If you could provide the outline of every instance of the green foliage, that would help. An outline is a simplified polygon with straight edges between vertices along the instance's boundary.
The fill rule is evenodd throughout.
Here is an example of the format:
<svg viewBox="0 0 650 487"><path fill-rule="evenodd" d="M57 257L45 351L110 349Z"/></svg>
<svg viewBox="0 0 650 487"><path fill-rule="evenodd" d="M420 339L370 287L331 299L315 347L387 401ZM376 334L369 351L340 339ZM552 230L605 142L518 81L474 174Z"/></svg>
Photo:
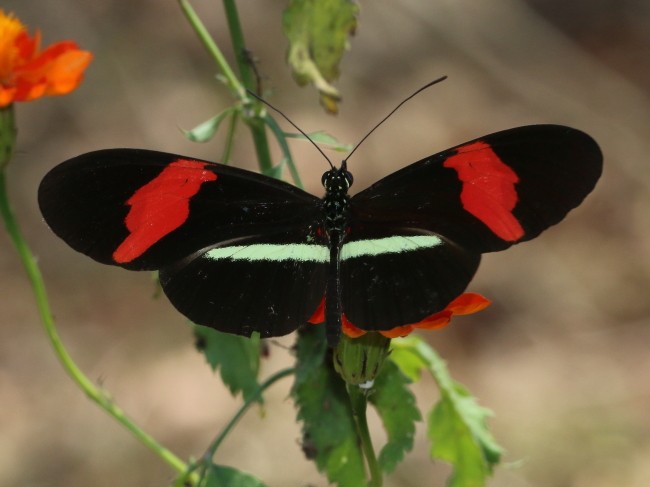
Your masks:
<svg viewBox="0 0 650 487"><path fill-rule="evenodd" d="M443 360L422 340L415 336L393 341L393 352L390 358L410 377L418 377L422 370L429 370L437 383L442 397L428 416L428 438L432 441L431 456L452 463L454 469L449 483L450 487L478 487L484 485L494 466L499 462L502 450L487 429L486 420L491 414L489 410L478 405L476 401L461 384L453 381Z"/></svg>
<svg viewBox="0 0 650 487"><path fill-rule="evenodd" d="M324 327L309 327L300 333L297 348L296 378L291 394L298 409L298 419L302 422L303 448L315 462L319 471L324 472L331 483L336 483L341 487L357 487L365 484L365 476L363 458L359 444L345 384L333 368L326 344Z"/></svg>
<svg viewBox="0 0 650 487"><path fill-rule="evenodd" d="M211 328L195 325L194 331L197 341L197 347L205 355L206 359L214 371L219 370L221 379L234 396L241 391L245 401L254 396L259 386L258 377L260 362L260 337L255 335L250 338L220 332ZM256 400L262 403L262 398L258 396Z"/></svg>
<svg viewBox="0 0 650 487"><path fill-rule="evenodd" d="M204 478L199 487L266 487L266 484L257 478L230 467L217 465L213 464L208 468Z"/></svg>
<svg viewBox="0 0 650 487"><path fill-rule="evenodd" d="M369 402L373 405L381 419L388 438L386 445L381 449L378 461L384 473L391 473L407 452L412 450L415 432L415 423L421 420L421 415L417 407L415 398L408 386L411 381L404 375L396 365L390 361L385 361L381 371L368 398Z"/></svg>
<svg viewBox="0 0 650 487"><path fill-rule="evenodd" d="M184 135L191 141L204 143L210 141L214 136L220 125L225 118L229 116L236 116L237 112L236 108L228 108L217 115L203 122L191 129L183 131Z"/></svg>
<svg viewBox="0 0 650 487"><path fill-rule="evenodd" d="M349 0L291 0L283 16L283 27L290 44L287 56L297 82L302 85L313 83L320 92L321 102L327 111L337 113L337 103L340 99L340 93L330 83L339 77L339 64L343 54L348 45L348 37L354 34L357 23L358 4Z"/></svg>
<svg viewBox="0 0 650 487"><path fill-rule="evenodd" d="M354 147L350 144L343 143L330 134L324 131L315 131L307 134L312 141L322 146L326 146L328 149L340 152L350 152ZM297 133L285 133L284 134L286 138L292 138L306 141L307 139L303 134Z"/></svg>

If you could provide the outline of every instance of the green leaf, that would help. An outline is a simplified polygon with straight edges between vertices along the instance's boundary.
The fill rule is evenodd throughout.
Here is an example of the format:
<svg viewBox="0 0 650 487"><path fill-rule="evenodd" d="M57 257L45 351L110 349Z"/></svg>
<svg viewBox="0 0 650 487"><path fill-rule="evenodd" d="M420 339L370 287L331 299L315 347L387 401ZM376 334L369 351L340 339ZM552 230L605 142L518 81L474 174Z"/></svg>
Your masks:
<svg viewBox="0 0 650 487"><path fill-rule="evenodd" d="M237 335L220 332L211 328L195 325L194 330L197 341L197 347L205 355L206 359L215 372L218 368L222 380L234 396L241 391L245 400L252 398L259 385L257 378L259 374L261 341L259 335L255 334L249 338ZM257 398L258 402L262 402L262 398Z"/></svg>
<svg viewBox="0 0 650 487"><path fill-rule="evenodd" d="M332 367L327 349L325 335L325 326L310 326L299 333L297 348L297 360L295 381L291 394L298 409L298 418L302 423L303 447L308 457L314 460L319 471L324 472L331 483L337 483L339 487L357 487L365 485L364 461L356 433L355 425L345 384Z"/></svg>
<svg viewBox="0 0 650 487"><path fill-rule="evenodd" d="M282 176L284 167L287 163L287 159L283 158L277 165L273 166L267 171L264 172L264 175L271 177L275 179L282 179Z"/></svg>
<svg viewBox="0 0 650 487"><path fill-rule="evenodd" d="M348 152L352 150L353 146L350 144L346 144L339 141L334 136L323 131L312 132L306 134L314 142L320 145L325 145L329 149L339 152ZM292 138L300 140L307 140L307 137L300 133L285 133L285 138Z"/></svg>
<svg viewBox="0 0 650 487"><path fill-rule="evenodd" d="M391 343L392 347L390 356L390 360L396 364L404 375L406 375L411 381L416 382L421 379L422 371L427 369L427 363L417 352L414 348L399 345L404 342L400 339L393 339Z"/></svg>
<svg viewBox="0 0 650 487"><path fill-rule="evenodd" d="M312 82L320 92L321 102L328 112L337 113L337 103L340 99L340 93L330 83L339 77L339 66L343 53L348 47L348 37L354 34L357 24L358 4L350 0L291 0L283 15L283 28L290 44L287 57L295 79L301 86Z"/></svg>
<svg viewBox="0 0 650 487"><path fill-rule="evenodd" d="M415 422L420 421L421 416L416 404L414 396L408 387L409 380L394 363L389 360L384 362L381 371L377 377L373 388L368 398L369 402L374 406L381 419L388 438L386 445L381 449L378 460L385 473L391 473L407 452L413 448L413 444L415 432Z"/></svg>
<svg viewBox="0 0 650 487"><path fill-rule="evenodd" d="M232 108L228 108L214 117L198 125L190 130L183 130L184 135L190 140L196 142L207 142L213 138L221 123L227 116L231 115L234 109Z"/></svg>
<svg viewBox="0 0 650 487"><path fill-rule="evenodd" d="M213 464L208 469L203 481L200 483L200 487L267 487L262 481L255 477L228 466L222 466Z"/></svg>
<svg viewBox="0 0 650 487"><path fill-rule="evenodd" d="M431 456L452 463L454 469L449 482L449 487L479 487L484 485L493 468L500 460L502 449L496 442L487 428L486 421L491 414L489 410L480 406L464 387L451 378L445 363L430 346L416 336L393 341L394 350L392 355L402 370L406 370L408 375L412 377L418 375L425 366L436 381L442 397L428 416L428 436L432 443Z"/></svg>

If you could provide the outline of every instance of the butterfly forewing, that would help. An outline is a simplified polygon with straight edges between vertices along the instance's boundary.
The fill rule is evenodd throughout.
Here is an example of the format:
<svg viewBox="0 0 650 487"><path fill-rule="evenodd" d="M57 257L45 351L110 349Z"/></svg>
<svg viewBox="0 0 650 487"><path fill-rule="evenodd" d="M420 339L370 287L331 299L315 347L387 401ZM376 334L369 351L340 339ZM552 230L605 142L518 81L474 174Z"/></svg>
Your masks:
<svg viewBox="0 0 650 487"><path fill-rule="evenodd" d="M483 137L421 160L386 177L353 197L351 205L353 222L409 226L432 231L469 250L481 253L502 250L516 243L532 239L545 229L563 219L569 211L579 205L594 186L602 171L602 156L597 144L588 135L568 127L549 125L538 125L515 128Z"/></svg>
<svg viewBox="0 0 650 487"><path fill-rule="evenodd" d="M305 221L318 222L320 199L289 184L240 169L165 153L130 149L113 149L84 154L57 166L44 177L39 189L39 205L46 220L55 233L75 249L105 264L119 265L133 270L158 269L218 243L270 232L289 231L295 227L302 227Z"/></svg>

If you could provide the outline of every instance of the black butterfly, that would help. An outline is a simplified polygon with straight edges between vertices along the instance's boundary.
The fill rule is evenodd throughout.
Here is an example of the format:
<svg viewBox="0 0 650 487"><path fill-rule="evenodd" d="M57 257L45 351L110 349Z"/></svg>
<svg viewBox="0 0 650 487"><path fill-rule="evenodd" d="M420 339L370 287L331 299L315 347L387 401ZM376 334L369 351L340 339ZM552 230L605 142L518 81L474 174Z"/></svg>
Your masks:
<svg viewBox="0 0 650 487"><path fill-rule="evenodd" d="M160 283L173 305L193 322L223 331L247 336L256 331L264 337L286 335L307 322L325 296L329 344L337 342L343 315L358 328L368 331L385 330L418 322L439 311L464 291L477 269L482 253L504 250L514 244L534 238L544 230L560 221L590 193L602 172L602 156L596 141L576 129L552 125L535 125L516 128L488 135L418 161L388 176L352 197L347 194L353 179L345 164L322 175L326 194L322 199L281 181L241 169L166 153L132 149L103 150L80 155L57 166L44 177L39 189L39 205L47 223L68 245L100 262L135 270L160 270Z"/></svg>

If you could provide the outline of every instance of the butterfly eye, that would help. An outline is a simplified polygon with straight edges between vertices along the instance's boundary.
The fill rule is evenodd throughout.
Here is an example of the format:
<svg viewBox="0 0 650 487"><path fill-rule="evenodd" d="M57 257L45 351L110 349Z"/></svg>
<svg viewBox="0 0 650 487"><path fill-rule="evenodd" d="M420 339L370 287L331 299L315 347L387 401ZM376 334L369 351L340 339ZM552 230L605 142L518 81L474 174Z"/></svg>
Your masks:
<svg viewBox="0 0 650 487"><path fill-rule="evenodd" d="M328 180L329 179L330 171L326 171L328 172L323 173L321 180L322 185L325 187Z"/></svg>
<svg viewBox="0 0 650 487"><path fill-rule="evenodd" d="M343 173L345 178L347 182L348 187L351 187L353 183L353 177L352 173L346 170Z"/></svg>

